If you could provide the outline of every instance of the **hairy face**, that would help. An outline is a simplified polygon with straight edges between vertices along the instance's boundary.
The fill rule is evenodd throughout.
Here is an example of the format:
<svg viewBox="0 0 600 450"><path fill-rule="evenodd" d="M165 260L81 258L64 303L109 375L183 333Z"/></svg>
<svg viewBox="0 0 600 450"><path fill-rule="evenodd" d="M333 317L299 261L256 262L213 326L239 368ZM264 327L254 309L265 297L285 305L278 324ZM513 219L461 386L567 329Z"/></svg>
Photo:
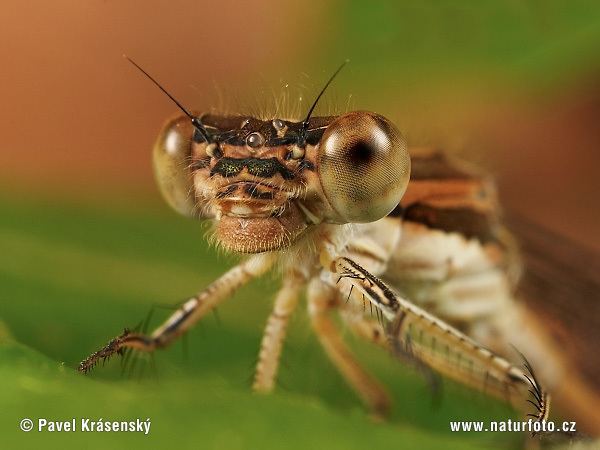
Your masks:
<svg viewBox="0 0 600 450"><path fill-rule="evenodd" d="M225 248L239 252L250 253L272 250L288 246L311 225L302 209L308 186L315 182L314 144L322 137L323 129L309 131L310 143L306 143L301 159L295 155L291 136L296 136L300 125L282 121L263 121L247 117L229 117L205 116L201 120L216 142L208 143L197 134L193 144L191 164L195 194L204 201L216 219L216 237Z"/></svg>

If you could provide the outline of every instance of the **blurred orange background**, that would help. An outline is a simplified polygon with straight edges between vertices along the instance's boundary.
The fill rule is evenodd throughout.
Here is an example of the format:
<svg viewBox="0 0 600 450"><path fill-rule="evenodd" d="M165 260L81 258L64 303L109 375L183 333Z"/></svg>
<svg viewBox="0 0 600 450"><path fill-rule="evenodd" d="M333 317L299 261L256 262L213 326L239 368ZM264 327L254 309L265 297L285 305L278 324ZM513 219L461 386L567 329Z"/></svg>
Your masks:
<svg viewBox="0 0 600 450"><path fill-rule="evenodd" d="M221 96L236 109L237 95L256 100L256 107L273 104L273 97L290 85L292 95L314 96L331 72L346 57L352 61L331 88L320 109L373 109L395 120L413 145L433 144L464 154L496 173L506 206L590 246L600 247L598 203L600 155L600 60L600 14L593 2L485 2L478 6L457 2L388 3L368 4L357 1L311 2L161 1L62 0L51 2L1 2L0 57L4 63L0 75L2 142L0 149L0 181L5 196L34 195L53 201L70 198L91 201L160 202L152 177L150 148L162 123L176 112L175 106L121 57L125 53L134 58L190 109L206 110L218 104Z"/></svg>

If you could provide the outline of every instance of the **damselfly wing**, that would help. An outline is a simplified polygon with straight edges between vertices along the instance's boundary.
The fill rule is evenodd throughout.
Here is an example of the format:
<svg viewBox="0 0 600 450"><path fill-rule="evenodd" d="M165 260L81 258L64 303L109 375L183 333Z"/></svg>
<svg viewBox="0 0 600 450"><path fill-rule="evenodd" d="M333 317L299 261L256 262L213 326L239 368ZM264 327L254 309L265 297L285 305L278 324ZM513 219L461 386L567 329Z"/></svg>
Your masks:
<svg viewBox="0 0 600 450"><path fill-rule="evenodd" d="M517 299L523 302L528 312L530 326L542 330L549 338L553 347L559 349L563 362L571 376L565 376L562 384L565 406L575 416L582 414L576 404L585 403L593 412L598 409L598 395L600 388L600 358L597 353L600 342L600 254L570 239L517 214L508 214L508 222L517 239L523 262L523 274L516 293ZM598 430L598 422L593 429ZM578 383L571 383L574 378Z"/></svg>

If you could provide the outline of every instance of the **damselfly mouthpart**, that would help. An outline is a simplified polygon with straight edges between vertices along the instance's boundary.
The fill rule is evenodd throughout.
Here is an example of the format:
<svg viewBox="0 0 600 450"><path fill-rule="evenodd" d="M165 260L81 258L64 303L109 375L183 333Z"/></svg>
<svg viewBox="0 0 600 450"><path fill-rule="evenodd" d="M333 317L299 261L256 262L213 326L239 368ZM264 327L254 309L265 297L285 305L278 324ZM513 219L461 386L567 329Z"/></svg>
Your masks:
<svg viewBox="0 0 600 450"><path fill-rule="evenodd" d="M543 334L531 328L521 307L513 300L518 261L513 240L502 224L494 185L487 176L434 150L408 149L405 139L392 122L377 113L357 111L338 116L312 117L318 100L339 70L334 72L302 121L273 116L267 120L241 115L196 114L187 110L134 62L185 114L166 123L154 148L154 166L160 190L173 209L186 216L213 220L215 241L226 250L249 256L190 299L149 335L127 331L80 363L79 371L86 372L98 361L129 348L150 352L169 345L245 283L277 267L284 279L264 333L254 379L254 389L263 393L273 390L288 322L305 290L311 324L327 355L367 406L378 415L386 415L390 402L385 389L359 364L344 343L331 315L335 312L359 336L414 359L452 379L521 407L533 399L536 420L545 420L549 413L549 398L538 379L564 404L563 408L589 430L600 423L595 392L562 362L560 354ZM501 356L514 354L511 343L524 352L538 374L537 378L528 362L525 370ZM363 312L363 301L371 304L382 318L378 322Z"/></svg>

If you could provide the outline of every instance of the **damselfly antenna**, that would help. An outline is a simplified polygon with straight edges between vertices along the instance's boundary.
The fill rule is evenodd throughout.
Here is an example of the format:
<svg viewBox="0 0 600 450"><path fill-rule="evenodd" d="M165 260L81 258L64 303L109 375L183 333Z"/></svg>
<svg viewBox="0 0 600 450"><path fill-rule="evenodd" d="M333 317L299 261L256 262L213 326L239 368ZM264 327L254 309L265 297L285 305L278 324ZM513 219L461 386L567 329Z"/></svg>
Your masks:
<svg viewBox="0 0 600 450"><path fill-rule="evenodd" d="M191 121L194 126L206 141L210 143L211 141L209 133L199 119L191 114L180 102L176 99L157 81L147 72L127 55L123 55L124 59L125 58L148 78L165 94L169 97L184 114L189 117Z"/></svg>
<svg viewBox="0 0 600 450"><path fill-rule="evenodd" d="M327 89L332 82L338 74L349 61L347 58L337 69L332 75L329 79L316 98L309 110L306 117L302 123L302 127L300 133L300 139L299 146L304 146L305 142L306 134L308 127L310 118L314 110L320 99Z"/></svg>

